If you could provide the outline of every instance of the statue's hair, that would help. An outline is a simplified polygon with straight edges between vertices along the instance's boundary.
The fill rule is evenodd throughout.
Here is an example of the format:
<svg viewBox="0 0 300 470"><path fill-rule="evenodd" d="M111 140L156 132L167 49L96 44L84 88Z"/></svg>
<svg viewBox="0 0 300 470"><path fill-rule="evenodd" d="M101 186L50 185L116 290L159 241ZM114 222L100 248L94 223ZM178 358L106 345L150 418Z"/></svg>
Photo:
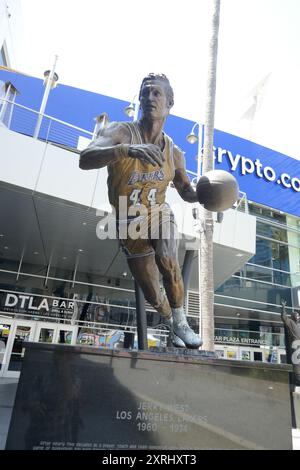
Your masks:
<svg viewBox="0 0 300 470"><path fill-rule="evenodd" d="M143 80L140 89L139 96L139 100L140 98L143 87L144 86L146 82L156 80L161 81L166 85L167 91L167 97L169 100L172 107L174 103L174 95L173 90L168 79L165 74L161 74L149 73Z"/></svg>

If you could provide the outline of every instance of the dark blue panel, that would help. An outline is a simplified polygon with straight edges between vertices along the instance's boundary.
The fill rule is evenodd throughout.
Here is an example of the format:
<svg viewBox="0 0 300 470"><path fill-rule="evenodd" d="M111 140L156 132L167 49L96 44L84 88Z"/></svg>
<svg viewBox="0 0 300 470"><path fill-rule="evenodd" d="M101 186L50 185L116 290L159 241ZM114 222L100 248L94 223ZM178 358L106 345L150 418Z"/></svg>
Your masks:
<svg viewBox="0 0 300 470"><path fill-rule="evenodd" d="M52 91L48 103L46 113L47 114L87 130L93 131L95 125L94 118L103 112L108 113L110 121L123 121L128 119L124 112L124 108L129 103L106 96L63 85L60 85Z"/></svg>
<svg viewBox="0 0 300 470"><path fill-rule="evenodd" d="M196 160L198 149L198 145L197 143L193 145L189 144L186 139L187 135L190 134L192 128L194 123L193 122L176 116L170 115L166 123L165 129L167 134L171 136L176 144L185 152L186 166L188 170L197 173L197 160Z"/></svg>

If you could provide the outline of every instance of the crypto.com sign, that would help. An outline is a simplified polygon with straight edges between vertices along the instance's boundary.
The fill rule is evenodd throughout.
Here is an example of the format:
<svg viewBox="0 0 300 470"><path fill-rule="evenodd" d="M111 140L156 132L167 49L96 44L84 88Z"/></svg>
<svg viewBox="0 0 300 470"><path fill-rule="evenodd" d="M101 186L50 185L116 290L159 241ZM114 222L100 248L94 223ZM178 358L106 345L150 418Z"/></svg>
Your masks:
<svg viewBox="0 0 300 470"><path fill-rule="evenodd" d="M300 161L275 151L252 142L221 131L215 130L214 137L214 149L215 169L222 169L231 173L236 177L241 191L246 193L248 200L256 202L295 216L300 217ZM187 156L187 168L194 171L196 168L191 168L192 160Z"/></svg>

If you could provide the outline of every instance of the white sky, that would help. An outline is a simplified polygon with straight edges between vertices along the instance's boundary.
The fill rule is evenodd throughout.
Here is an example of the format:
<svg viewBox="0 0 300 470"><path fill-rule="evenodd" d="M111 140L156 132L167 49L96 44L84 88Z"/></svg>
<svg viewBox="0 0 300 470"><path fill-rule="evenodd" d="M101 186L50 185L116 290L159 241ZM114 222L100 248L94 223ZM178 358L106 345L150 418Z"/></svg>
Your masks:
<svg viewBox="0 0 300 470"><path fill-rule="evenodd" d="M206 77L210 0L53 0L49 2L38 0L22 0L22 4L25 34L19 70L41 78L45 69L51 68L56 53L59 57L56 70L62 83L130 101L137 92L142 78L149 72L165 73L169 77L175 93L175 105L171 113L193 120L203 121L206 92ZM300 108L300 0L221 0L221 18L219 44L216 116L215 128L239 135L300 159L298 112ZM251 103L251 90L271 71L261 106L252 124L240 119Z"/></svg>

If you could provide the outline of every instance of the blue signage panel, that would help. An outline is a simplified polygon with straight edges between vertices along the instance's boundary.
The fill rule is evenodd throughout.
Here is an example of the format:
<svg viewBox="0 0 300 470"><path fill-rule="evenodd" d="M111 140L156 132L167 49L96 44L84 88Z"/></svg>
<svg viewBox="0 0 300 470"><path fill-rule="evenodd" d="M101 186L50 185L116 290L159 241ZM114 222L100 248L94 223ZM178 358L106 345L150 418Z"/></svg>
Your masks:
<svg viewBox="0 0 300 470"><path fill-rule="evenodd" d="M295 216L300 217L300 161L250 141L215 129L214 136L214 149L215 169L222 169L231 173L236 177L241 191L246 193L248 200L270 207ZM194 123L190 121L174 116L170 116L166 126L166 130L180 147L185 151L186 165L187 170L197 173L197 158L198 144L187 144L186 137L190 132Z"/></svg>
<svg viewBox="0 0 300 470"><path fill-rule="evenodd" d="M240 186L240 190L246 193L249 200L271 207L296 216L300 217L300 161L270 149L241 138L216 130L214 139L215 151L215 169L223 169L232 173L237 179Z"/></svg>

